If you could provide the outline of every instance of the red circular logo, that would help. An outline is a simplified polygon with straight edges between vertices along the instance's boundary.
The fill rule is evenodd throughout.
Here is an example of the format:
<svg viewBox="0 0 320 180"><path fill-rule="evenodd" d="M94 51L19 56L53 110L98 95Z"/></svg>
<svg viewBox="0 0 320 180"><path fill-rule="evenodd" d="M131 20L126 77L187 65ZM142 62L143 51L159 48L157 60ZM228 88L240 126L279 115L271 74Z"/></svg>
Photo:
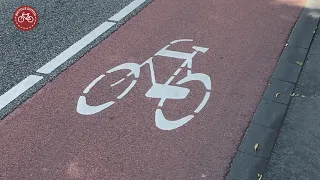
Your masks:
<svg viewBox="0 0 320 180"><path fill-rule="evenodd" d="M14 16L13 18L15 26L21 30L26 31L32 30L37 25L39 18L38 19L38 14L35 9L30 6L22 6L18 8L17 8L15 12L14 11Z"/></svg>

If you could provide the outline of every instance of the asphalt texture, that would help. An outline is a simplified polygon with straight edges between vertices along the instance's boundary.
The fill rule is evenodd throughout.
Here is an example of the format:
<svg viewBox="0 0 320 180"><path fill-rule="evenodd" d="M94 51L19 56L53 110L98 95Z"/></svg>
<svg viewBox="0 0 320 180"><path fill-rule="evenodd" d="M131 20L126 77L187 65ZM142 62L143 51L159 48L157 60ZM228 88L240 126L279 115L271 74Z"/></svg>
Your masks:
<svg viewBox="0 0 320 180"><path fill-rule="evenodd" d="M93 1L89 0L83 1L78 1L74 0L68 1L64 0L22 1L17 1L5 0L0 2L0 23L2 31L0 33L1 40L0 45L1 58L0 65L0 95L8 90L13 86L29 75L33 73L39 68L59 54L109 18L131 2L131 0L123 0ZM13 12L20 6L25 4L34 7L37 11L39 15L39 22L37 26L34 30L27 32L19 31L14 25L12 20Z"/></svg>
<svg viewBox="0 0 320 180"><path fill-rule="evenodd" d="M0 96L29 75L35 74L36 70L58 55L70 46L76 42L129 4L133 0L110 0L104 1L86 0L82 1L70 0L43 0L39 1L27 0L16 1L6 0L0 1L0 25L1 29L0 36ZM71 58L64 64L49 75L45 77L43 81L33 87L20 97L15 100L0 112L0 119L1 119L43 86L50 81L57 75L82 56L93 47L107 37L129 18L125 18L115 26L91 43L85 48ZM29 5L35 8L39 15L39 22L36 28L31 31L25 32L19 30L14 26L12 18L15 9L23 5ZM137 11L133 11L128 17L134 16Z"/></svg>
<svg viewBox="0 0 320 180"><path fill-rule="evenodd" d="M319 179L320 177L319 171L320 167L320 153L319 149L320 139L320 130L319 132L320 123L319 119L320 115L320 65L319 61L320 57L320 32L318 28L309 52L301 74L297 84L295 92L296 96L292 98L286 117L284 121L270 159L263 179L268 180L281 180L285 179L296 180L304 180Z"/></svg>
<svg viewBox="0 0 320 180"><path fill-rule="evenodd" d="M238 1L223 1L164 0L153 2L146 8L62 73L0 122L0 160L0 176L4 179L107 179L182 179L224 179L250 120L261 98L291 30L302 8L294 6L272 4L273 1L258 0ZM163 131L155 126L155 112L159 99L146 98L145 94L151 86L150 79L150 72L146 67L142 68L138 83L126 97L110 108L90 116L80 115L76 110L79 97L90 82L113 67L123 63L142 63L172 41L187 38L194 39L194 41L175 44L172 50L192 53L192 45L210 48L206 53L195 56L192 66L192 72L210 75L212 86L211 95L205 107L188 124L171 131ZM166 118L171 119L186 116L193 112L204 95L205 87L199 82L191 82L182 86L191 90L190 94L183 100L167 100L163 108ZM119 77L113 74L98 82L86 96L89 104L94 106L115 99L130 81L126 81L108 90L107 84ZM154 64L157 82L164 83L181 64L180 60L163 57L157 57ZM172 84L186 76L186 69L184 69ZM288 100L285 95L283 100Z"/></svg>

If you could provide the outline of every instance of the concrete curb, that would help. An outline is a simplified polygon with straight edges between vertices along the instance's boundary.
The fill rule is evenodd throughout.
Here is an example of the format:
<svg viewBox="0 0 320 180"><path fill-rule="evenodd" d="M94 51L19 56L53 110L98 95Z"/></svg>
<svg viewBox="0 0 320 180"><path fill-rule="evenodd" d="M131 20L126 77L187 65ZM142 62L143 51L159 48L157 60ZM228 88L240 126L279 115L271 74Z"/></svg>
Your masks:
<svg viewBox="0 0 320 180"><path fill-rule="evenodd" d="M303 10L292 32L285 48L283 51L269 84L258 106L250 124L234 158L229 171L226 177L227 180L259 180L258 174L263 176L269 159L287 110L297 82L311 45L319 23L320 8L314 10L312 7L317 4L315 0L309 0L306 7ZM257 142L259 145L256 152L254 147Z"/></svg>

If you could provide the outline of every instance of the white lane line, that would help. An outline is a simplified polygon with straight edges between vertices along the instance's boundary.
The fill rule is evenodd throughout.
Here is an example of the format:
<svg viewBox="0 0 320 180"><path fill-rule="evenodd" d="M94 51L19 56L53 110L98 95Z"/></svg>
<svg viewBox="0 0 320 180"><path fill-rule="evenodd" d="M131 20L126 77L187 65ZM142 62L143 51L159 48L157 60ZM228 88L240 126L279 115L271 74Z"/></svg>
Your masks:
<svg viewBox="0 0 320 180"><path fill-rule="evenodd" d="M37 70L36 72L46 74L50 73L86 46L102 34L108 30L117 23L106 21L92 31L74 44L47 63ZM42 79L44 77L35 75L30 75L22 81L5 93L0 96L0 110L1 110L12 101L23 93ZM140 5L147 0L135 0L109 19L111 21L118 21L126 16Z"/></svg>
<svg viewBox="0 0 320 180"><path fill-rule="evenodd" d="M132 2L117 13L113 16L110 18L108 19L111 21L119 21L129 14L131 12L134 10L140 5L146 1L147 0L135 0Z"/></svg>
<svg viewBox="0 0 320 180"><path fill-rule="evenodd" d="M34 75L29 75L29 76L13 87L8 91L2 95L0 97L0 110L2 109L12 101L27 90L38 82L44 77L40 76Z"/></svg>
<svg viewBox="0 0 320 180"><path fill-rule="evenodd" d="M105 22L99 26L92 31L74 44L60 54L36 71L36 72L45 74L49 74L50 73L66 61L71 57L77 53L83 48L109 29L114 25L117 23L109 22Z"/></svg>

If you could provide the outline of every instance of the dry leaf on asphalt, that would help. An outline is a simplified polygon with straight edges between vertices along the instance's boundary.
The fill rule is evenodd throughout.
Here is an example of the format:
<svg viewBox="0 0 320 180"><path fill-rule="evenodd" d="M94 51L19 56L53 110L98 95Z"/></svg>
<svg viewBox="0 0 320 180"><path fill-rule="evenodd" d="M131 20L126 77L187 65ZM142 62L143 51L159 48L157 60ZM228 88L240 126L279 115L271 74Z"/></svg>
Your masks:
<svg viewBox="0 0 320 180"><path fill-rule="evenodd" d="M300 61L297 61L296 64L302 66L304 64Z"/></svg>
<svg viewBox="0 0 320 180"><path fill-rule="evenodd" d="M257 151L259 144L257 142L254 146L255 153Z"/></svg>
<svg viewBox="0 0 320 180"><path fill-rule="evenodd" d="M257 180L262 180L262 175L258 174L258 178L260 179Z"/></svg>
<svg viewBox="0 0 320 180"><path fill-rule="evenodd" d="M278 97L280 94L281 93L276 93L276 97Z"/></svg>

